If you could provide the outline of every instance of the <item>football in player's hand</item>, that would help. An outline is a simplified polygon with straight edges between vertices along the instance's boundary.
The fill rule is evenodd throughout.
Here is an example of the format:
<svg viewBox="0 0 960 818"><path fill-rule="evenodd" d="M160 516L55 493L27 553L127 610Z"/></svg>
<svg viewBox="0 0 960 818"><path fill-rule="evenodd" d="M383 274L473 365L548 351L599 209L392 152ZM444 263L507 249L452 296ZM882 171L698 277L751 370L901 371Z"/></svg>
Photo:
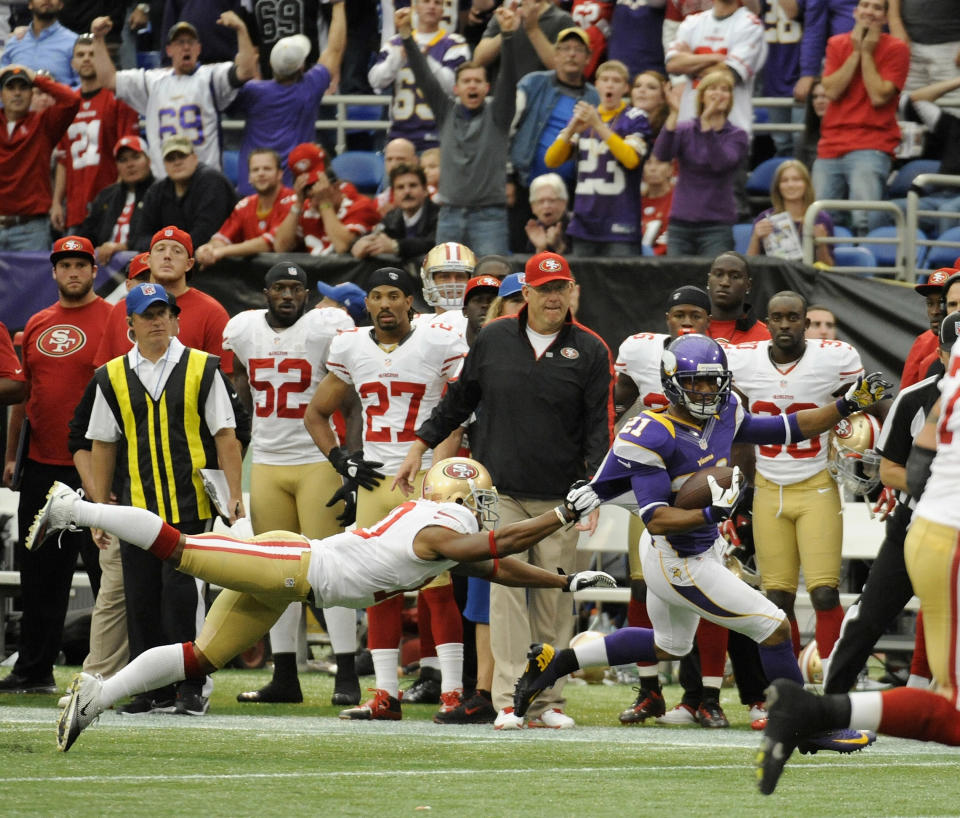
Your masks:
<svg viewBox="0 0 960 818"><path fill-rule="evenodd" d="M712 475L719 485L724 488L730 488L734 471L731 467L723 466L705 468L693 474L686 480L677 493L674 502L674 506L685 509L699 509L712 505L712 497L707 478Z"/></svg>

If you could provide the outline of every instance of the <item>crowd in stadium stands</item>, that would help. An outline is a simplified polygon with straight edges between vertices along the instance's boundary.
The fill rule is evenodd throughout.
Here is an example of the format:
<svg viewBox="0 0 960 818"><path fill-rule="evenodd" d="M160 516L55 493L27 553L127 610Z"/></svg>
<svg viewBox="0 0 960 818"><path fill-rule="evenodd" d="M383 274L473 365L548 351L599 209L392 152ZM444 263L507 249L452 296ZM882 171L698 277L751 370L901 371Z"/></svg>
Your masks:
<svg viewBox="0 0 960 818"><path fill-rule="evenodd" d="M38 559L21 544L52 478L85 488L96 501L116 497L203 532L214 513L186 474L154 475L146 461L163 449L141 420L124 425L124 411L150 412L169 391L177 444L227 461L231 521L240 516L236 448L253 440L253 533L289 526L322 538L353 522L374 525L419 472L403 458L423 423L441 456L461 450L480 452L517 520L555 505L567 481L598 465L611 439L605 395L615 370L598 337L557 317L575 313L579 297L566 257L704 256L712 260L708 291L682 286L668 302L667 326L638 327L617 361L617 412L662 406L658 365L665 343L699 330L726 344L768 344L778 372L808 345L838 344L836 316L791 294L772 305L775 339L749 310L750 255L801 260L805 213L816 199L907 202L886 192L893 174L910 159L931 159L960 182L960 15L948 0L292 0L105 2L23 0L0 5L0 253L51 251L58 302L29 319L19 367L0 324L0 403L13 406L11 431L33 429L7 441L4 483L21 491L15 566L23 573L20 657L0 692L54 692L53 670L73 565L80 553L99 592L85 670L107 676L152 647L195 638L196 608L145 625L170 577L139 551L95 531L100 570L86 535L65 538L63 549ZM571 626L554 590L509 594L444 574L420 595L421 675L402 703L439 703L438 723L495 722L503 730L518 726L508 695L529 639L566 640ZM230 323L222 305L187 284L186 272L258 253L336 255L384 261L368 293L355 284L321 285L324 300L312 316L303 268L280 258L264 282L266 309ZM354 611L324 611L339 666L333 700L350 719L400 719L396 666L401 602L394 600L370 616L377 695L361 705ZM667 713L651 663L640 663L641 695L619 720L727 726L716 696L728 638L705 628L683 702ZM561 334L570 378L515 379L531 392L527 433L492 406L504 384L480 326L520 313L503 340L538 362ZM335 163L336 145L315 126L329 94L387 94L389 129L348 134L373 160L373 174ZM556 423L555 446L575 453L555 469L539 465L549 489L528 490L530 477L498 462L497 446L536 448L543 434L535 398L554 393L573 403L582 384L594 401ZM917 286L931 319L904 367L904 387L937 370L940 321L957 306L960 284L947 267ZM294 654L301 607L294 604L273 627L274 680L240 701L302 701ZM190 679L184 686L137 692L122 712L206 713L209 681ZM825 666L842 619L833 562L810 592ZM838 209L815 216L814 237L862 236L893 221L892 211ZM920 226L932 239L960 223L960 184L924 188ZM111 310L92 290L93 270L131 252L127 301ZM780 500L811 480L834 486L819 459L799 474L771 470ZM460 360L486 394L474 416L480 390L438 403ZM572 727L559 687L537 710L539 726ZM209 428L194 440L183 410L193 386L201 389ZM630 625L647 625L645 586L632 553ZM359 447L389 475L375 494L355 477ZM740 693L758 723L763 717L758 659ZM829 394L861 369L857 352L845 344ZM434 312L417 319L396 306L421 288ZM756 356L739 354L737 382L764 381ZM790 612L796 649L795 578L770 597ZM321 514L302 509L302 488L335 496ZM180 337L152 349L148 321L166 322ZM77 356L66 382L39 353ZM571 533L547 558L575 571ZM535 256L534 285L525 284L509 254ZM747 180L766 167L769 191L761 203ZM834 265L833 245L817 243L814 262ZM626 353L650 357L654 377L625 358ZM115 457L139 440L142 462ZM756 96L782 98L788 105L759 107ZM401 372L389 385L369 367ZM226 119L243 121L242 135L222 128ZM772 501L758 492L754 505L766 515ZM424 343L399 346L414 331ZM371 334L348 332L372 321ZM919 659L913 675L930 677Z"/></svg>

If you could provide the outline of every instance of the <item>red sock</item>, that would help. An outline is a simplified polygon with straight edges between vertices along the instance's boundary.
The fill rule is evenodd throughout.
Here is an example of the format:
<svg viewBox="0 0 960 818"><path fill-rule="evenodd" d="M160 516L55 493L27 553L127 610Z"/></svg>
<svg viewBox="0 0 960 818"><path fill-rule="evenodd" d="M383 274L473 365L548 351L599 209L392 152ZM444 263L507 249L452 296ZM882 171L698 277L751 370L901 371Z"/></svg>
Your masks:
<svg viewBox="0 0 960 818"><path fill-rule="evenodd" d="M382 649L396 649L400 644L402 628L402 613L404 605L404 597L401 593L375 605L367 608L368 627L368 646L369 650Z"/></svg>
<svg viewBox="0 0 960 818"><path fill-rule="evenodd" d="M795 618L790 618L789 622L791 630L791 635L794 655L798 658L801 650L801 638L798 624Z"/></svg>
<svg viewBox="0 0 960 818"><path fill-rule="evenodd" d="M902 687L882 692L882 714L879 729L884 734L927 741L934 741L951 746L960 746L960 713L949 700L931 691Z"/></svg>
<svg viewBox="0 0 960 818"><path fill-rule="evenodd" d="M910 670L911 675L929 679L933 677L928 663L925 642L923 615L921 610L916 619L916 624L915 645Z"/></svg>
<svg viewBox="0 0 960 818"><path fill-rule="evenodd" d="M184 667L185 679L190 680L204 680L206 674L200 670L199 664L196 655L194 642L188 642L182 644L184 657Z"/></svg>
<svg viewBox="0 0 960 818"><path fill-rule="evenodd" d="M148 550L155 556L164 560L169 558L179 543L181 535L179 531L167 523L163 521L160 531Z"/></svg>
<svg viewBox="0 0 960 818"><path fill-rule="evenodd" d="M420 598L426 602L425 607L429 608L429 617L427 621L430 625L432 655L436 654L434 644L459 643L463 641L463 628L461 615L454 596L452 583L442 586L426 589L420 592ZM424 638L425 628L421 618L421 655L431 655L426 653L424 647Z"/></svg>
<svg viewBox="0 0 960 818"><path fill-rule="evenodd" d="M652 624L649 617L646 602L631 597L628 605L627 616L627 624L631 627L639 627L652 629ZM654 667L658 663L652 662L637 662L637 667Z"/></svg>
<svg viewBox="0 0 960 818"><path fill-rule="evenodd" d="M833 608L825 611L816 611L815 639L816 639L818 652L821 658L828 658L838 638L844 614L842 608L839 604Z"/></svg>
<svg viewBox="0 0 960 818"><path fill-rule="evenodd" d="M426 591L422 590L418 593L417 606L417 625L419 637L419 654L421 659L437 656L432 626L432 615L431 606L427 598Z"/></svg>
<svg viewBox="0 0 960 818"><path fill-rule="evenodd" d="M722 677L724 672L729 631L723 627L701 618L697 631L696 637L700 657L701 673L702 677Z"/></svg>

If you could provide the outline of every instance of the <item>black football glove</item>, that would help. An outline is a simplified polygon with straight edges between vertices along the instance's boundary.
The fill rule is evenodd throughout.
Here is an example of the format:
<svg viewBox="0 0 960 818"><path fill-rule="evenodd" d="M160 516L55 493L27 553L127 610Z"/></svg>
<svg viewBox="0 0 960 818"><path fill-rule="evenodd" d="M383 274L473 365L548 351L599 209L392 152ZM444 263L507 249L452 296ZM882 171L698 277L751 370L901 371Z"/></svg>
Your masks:
<svg viewBox="0 0 960 818"><path fill-rule="evenodd" d="M334 494L326 504L326 507L331 507L342 500L344 503L344 508L340 515L338 515L337 520L344 529L356 522L357 502L357 494L358 488L356 482L350 479L345 479L343 484Z"/></svg>
<svg viewBox="0 0 960 818"><path fill-rule="evenodd" d="M328 459L338 473L365 489L370 490L380 485L380 480L385 479L385 475L377 470L384 465L380 462L363 460L362 450L352 454L348 453L345 447L335 447L329 452Z"/></svg>
<svg viewBox="0 0 960 818"><path fill-rule="evenodd" d="M571 521L577 521L582 517L588 515L602 504L602 500L598 496L588 481L584 480L578 480L572 484L568 491L563 503L564 510Z"/></svg>

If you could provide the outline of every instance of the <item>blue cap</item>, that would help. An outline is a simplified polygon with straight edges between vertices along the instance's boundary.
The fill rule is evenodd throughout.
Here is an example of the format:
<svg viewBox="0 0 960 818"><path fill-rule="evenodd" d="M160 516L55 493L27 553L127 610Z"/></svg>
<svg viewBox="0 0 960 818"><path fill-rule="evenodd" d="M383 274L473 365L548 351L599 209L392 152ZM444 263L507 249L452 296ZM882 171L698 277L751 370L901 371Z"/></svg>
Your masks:
<svg viewBox="0 0 960 818"><path fill-rule="evenodd" d="M128 316L135 314L142 315L153 303L162 303L168 305L175 314L179 313L179 309L176 305L175 300L166 291L162 285L154 283L145 283L131 289L126 296L126 311Z"/></svg>
<svg viewBox="0 0 960 818"><path fill-rule="evenodd" d="M511 296L521 292L522 288L525 283L525 273L514 273L505 277L502 281L497 295L502 298Z"/></svg>
<svg viewBox="0 0 960 818"><path fill-rule="evenodd" d="M320 294L344 306L355 323L359 323L362 319L366 310L365 303L366 294L362 288L351 282L347 282L334 286L318 280L317 289Z"/></svg>

